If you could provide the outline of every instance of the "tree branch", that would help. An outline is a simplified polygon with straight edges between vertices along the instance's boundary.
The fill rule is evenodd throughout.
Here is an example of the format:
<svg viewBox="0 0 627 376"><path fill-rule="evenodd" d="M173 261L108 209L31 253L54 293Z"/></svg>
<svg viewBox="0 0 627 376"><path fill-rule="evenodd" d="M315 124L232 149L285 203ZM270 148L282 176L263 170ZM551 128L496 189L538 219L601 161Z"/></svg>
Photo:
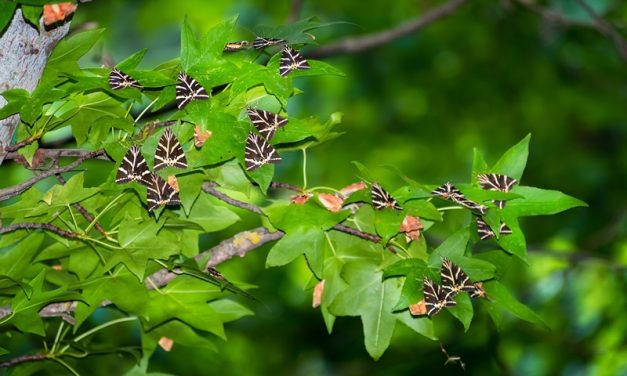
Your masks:
<svg viewBox="0 0 627 376"><path fill-rule="evenodd" d="M37 153L41 153L45 158L52 159L67 158L65 157L74 158L74 157L81 158L94 152L92 151L81 149L45 149L41 148L37 150ZM23 159L23 156L16 152L10 152L6 154L5 159L19 160ZM104 152L103 153L91 158L97 159L106 160L112 160Z"/></svg>
<svg viewBox="0 0 627 376"><path fill-rule="evenodd" d="M35 89L40 79L49 56L55 46L67 33L69 29L69 22L59 27L46 31L42 22L40 22L40 31L25 21L21 9L16 9L10 24L0 38L0 67L0 92L10 89L21 88L31 92ZM14 132L20 120L19 115L14 115L0 120L0 164L2 163L5 153L2 148L10 145ZM8 102L0 95L0 108Z"/></svg>
<svg viewBox="0 0 627 376"><path fill-rule="evenodd" d="M65 238L74 239L79 236L75 233L64 230L58 227L51 224L45 223L16 223L8 226L0 227L0 234L7 233L23 229L41 229L53 232Z"/></svg>
<svg viewBox="0 0 627 376"><path fill-rule="evenodd" d="M318 59L343 54L357 53L384 45L402 37L409 35L429 25L434 22L455 12L467 0L451 0L440 6L433 8L422 15L407 22L390 29L375 33L358 37L350 37L321 47L308 53L307 56Z"/></svg>
<svg viewBox="0 0 627 376"><path fill-rule="evenodd" d="M210 194L219 199L233 206L241 208L252 212L259 215L264 215L263 211L258 207L254 205L250 204L234 199L223 193L214 188L218 185L214 182L205 182L202 187L203 191Z"/></svg>
<svg viewBox="0 0 627 376"><path fill-rule="evenodd" d="M25 182L12 187L0 189L0 201L6 200L19 194L28 189L38 182L48 177L69 171L77 167L86 160L105 155L104 150L100 149L100 150L89 152L81 151L82 156L75 161L65 166L48 170L39 175L33 177Z"/></svg>
<svg viewBox="0 0 627 376"><path fill-rule="evenodd" d="M45 360L48 358L47 354L41 353L36 353L38 354L25 355L14 358L0 364L0 368L9 368L16 365L27 362L40 361Z"/></svg>

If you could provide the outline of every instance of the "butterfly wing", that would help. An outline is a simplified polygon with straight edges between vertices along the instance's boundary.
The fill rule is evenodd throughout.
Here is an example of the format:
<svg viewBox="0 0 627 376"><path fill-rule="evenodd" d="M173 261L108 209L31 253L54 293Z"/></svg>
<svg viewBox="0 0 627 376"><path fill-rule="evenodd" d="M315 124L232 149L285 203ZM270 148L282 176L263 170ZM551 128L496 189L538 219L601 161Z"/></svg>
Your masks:
<svg viewBox="0 0 627 376"><path fill-rule="evenodd" d="M495 236L494 232L492 230L486 222L480 217L478 216L476 217L477 231L480 239L483 240L489 239Z"/></svg>
<svg viewBox="0 0 627 376"><path fill-rule="evenodd" d="M171 129L172 128L167 128L160 139L155 154L155 163L154 170L159 170L168 166L184 169L188 166L185 154L178 140Z"/></svg>
<svg viewBox="0 0 627 376"><path fill-rule="evenodd" d="M435 196L439 196L444 199L451 200L455 197L464 197L461 191L452 184L448 182L443 184L430 193Z"/></svg>
<svg viewBox="0 0 627 376"><path fill-rule="evenodd" d="M244 50L249 48L250 46L250 42L248 41L240 41L236 42L230 42L226 43L223 52L235 52Z"/></svg>
<svg viewBox="0 0 627 376"><path fill-rule="evenodd" d="M282 53L280 61L280 65L279 70L280 76L285 77L291 72L295 70L305 70L310 69L310 66L306 59L296 50L286 45Z"/></svg>
<svg viewBox="0 0 627 376"><path fill-rule="evenodd" d="M509 192L514 185L517 184L517 180L506 175L491 173L486 174L481 174L477 175L477 180L479 184L483 189L488 190L498 191L505 192ZM501 209L505 208L506 201L502 200L494 200L495 205Z"/></svg>
<svg viewBox="0 0 627 376"><path fill-rule="evenodd" d="M282 39L272 38L256 37L254 41L253 42L253 48L259 50L257 49L261 49L275 45L286 43L286 41Z"/></svg>
<svg viewBox="0 0 627 376"><path fill-rule="evenodd" d="M371 192L372 206L376 209L381 210L387 208L392 208L396 210L402 210L402 208L394 198L377 183L372 184Z"/></svg>
<svg viewBox="0 0 627 376"><path fill-rule="evenodd" d="M470 292L474 291L474 286L465 272L457 265L452 262L447 258L443 257L442 260L441 270L442 288L447 298L451 300L454 296L463 291Z"/></svg>
<svg viewBox="0 0 627 376"><path fill-rule="evenodd" d="M116 176L116 183L121 184L136 181L145 185L150 185L150 173L145 159L141 153L140 149L137 145L133 145L126 153L118 169Z"/></svg>
<svg viewBox="0 0 627 376"><path fill-rule="evenodd" d="M180 204L179 194L164 180L156 174L152 173L150 179L150 183L147 187L147 200L148 210L152 211L163 205L175 205Z"/></svg>
<svg viewBox="0 0 627 376"><path fill-rule="evenodd" d="M281 158L275 149L263 137L251 132L246 140L245 153L245 160L246 170L249 171L256 169L268 163L278 163L281 159Z"/></svg>
<svg viewBox="0 0 627 376"><path fill-rule="evenodd" d="M184 72L180 72L177 78L178 82L176 86L176 104L179 109L183 108L193 100L204 100L209 98L209 97L205 89L193 78L189 76Z"/></svg>
<svg viewBox="0 0 627 376"><path fill-rule="evenodd" d="M432 280L427 277L424 277L423 282L423 290L425 305L427 310L427 314L430 318L437 314L442 308L446 307L455 306L456 302L445 293L439 285L435 284Z"/></svg>
<svg viewBox="0 0 627 376"><path fill-rule="evenodd" d="M267 139L265 140L271 140L275 133L277 129L283 127L288 124L288 119L282 117L275 113L263 110L253 108L249 108L247 111L250 120L258 131Z"/></svg>
<svg viewBox="0 0 627 376"><path fill-rule="evenodd" d="M142 85L136 80L129 75L124 73L117 68L113 68L109 75L108 83L112 90L118 90L130 87L135 88L141 89Z"/></svg>

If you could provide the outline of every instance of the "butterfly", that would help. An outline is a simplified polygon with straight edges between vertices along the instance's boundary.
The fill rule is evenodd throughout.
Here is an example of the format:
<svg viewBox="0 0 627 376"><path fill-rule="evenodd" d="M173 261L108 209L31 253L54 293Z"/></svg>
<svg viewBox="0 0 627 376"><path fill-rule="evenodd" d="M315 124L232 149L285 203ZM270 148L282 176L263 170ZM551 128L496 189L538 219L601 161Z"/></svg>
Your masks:
<svg viewBox="0 0 627 376"><path fill-rule="evenodd" d="M145 159L141 153L140 149L137 145L133 145L124 156L116 175L116 183L121 184L135 181L148 186L150 183L149 177L150 173Z"/></svg>
<svg viewBox="0 0 627 376"><path fill-rule="evenodd" d="M249 171L256 169L268 163L278 163L281 159L276 150L263 137L251 132L247 137L245 149L245 160L246 170Z"/></svg>
<svg viewBox="0 0 627 376"><path fill-rule="evenodd" d="M239 41L237 42L230 42L226 43L224 48L223 51L226 52L235 52L244 50L249 48L251 43L248 41Z"/></svg>
<svg viewBox="0 0 627 376"><path fill-rule="evenodd" d="M168 183L155 173L151 173L150 179L150 183L147 187L147 198L148 210L151 211L163 205L175 205L180 204L179 194Z"/></svg>
<svg viewBox="0 0 627 376"><path fill-rule="evenodd" d="M485 240L490 238L495 237L495 234L488 224L481 217L477 216L476 218L477 228L478 234L481 240ZM502 221L499 230L499 235L511 235L513 230L509 227Z"/></svg>
<svg viewBox="0 0 627 376"><path fill-rule="evenodd" d="M196 80L189 76L184 72L180 72L177 78L179 82L177 83L176 88L176 103L178 108L181 109L193 100L201 100L208 99L209 97L206 91Z"/></svg>
<svg viewBox="0 0 627 376"><path fill-rule="evenodd" d="M402 208L394 198L377 183L373 183L371 188L371 192L372 206L376 209L381 210L387 208L391 208L397 210L402 210Z"/></svg>
<svg viewBox="0 0 627 376"><path fill-rule="evenodd" d="M472 298L486 298L486 293L481 282L478 282L473 285L474 289L470 294L471 299Z"/></svg>
<svg viewBox="0 0 627 376"><path fill-rule="evenodd" d="M268 141L271 140L274 135L275 131L279 128L284 127L288 123L288 119L282 117L277 114L268 111L252 108L247 109L248 116L251 121L256 128Z"/></svg>
<svg viewBox="0 0 627 376"><path fill-rule="evenodd" d="M466 198L462 192L451 183L447 182L434 190L430 193L433 195L442 197L443 199L450 200L462 206L472 210L475 210L484 215L487 213L487 207Z"/></svg>
<svg viewBox="0 0 627 376"><path fill-rule="evenodd" d="M287 42L283 39L270 38L256 37L252 45L254 49L262 49L267 47L285 43Z"/></svg>
<svg viewBox="0 0 627 376"><path fill-rule="evenodd" d="M435 284L432 280L427 277L424 277L423 284L423 289L425 305L427 310L427 314L430 318L437 314L442 308L454 306L456 305L456 302L444 291L440 285Z"/></svg>
<svg viewBox="0 0 627 376"><path fill-rule="evenodd" d="M466 273L457 265L452 262L447 258L443 257L440 274L442 282L442 289L446 292L447 296L452 298L460 292L464 291L472 293L475 289L474 285Z"/></svg>
<svg viewBox="0 0 627 376"><path fill-rule="evenodd" d="M114 90L118 90L130 87L140 89L144 87L136 80L127 74L124 73L117 68L113 68L109 75L108 82L110 87Z"/></svg>
<svg viewBox="0 0 627 376"><path fill-rule="evenodd" d="M305 70L310 69L310 65L302 56L299 52L292 48L286 45L283 50L280 61L280 65L279 70L280 76L285 77L291 72L295 70Z"/></svg>
<svg viewBox="0 0 627 376"><path fill-rule="evenodd" d="M517 180L508 176L494 173L487 174L481 174L477 175L477 179L479 184L483 189L488 190L505 192L509 192L514 185L517 184ZM506 201L502 200L494 200L494 202L498 208L502 209L505 207Z"/></svg>
<svg viewBox="0 0 627 376"><path fill-rule="evenodd" d="M187 161L182 148L178 140L174 134L171 128L166 128L166 129L159 141L155 154L155 164L154 169L155 171L167 167L175 167L183 169L187 168Z"/></svg>

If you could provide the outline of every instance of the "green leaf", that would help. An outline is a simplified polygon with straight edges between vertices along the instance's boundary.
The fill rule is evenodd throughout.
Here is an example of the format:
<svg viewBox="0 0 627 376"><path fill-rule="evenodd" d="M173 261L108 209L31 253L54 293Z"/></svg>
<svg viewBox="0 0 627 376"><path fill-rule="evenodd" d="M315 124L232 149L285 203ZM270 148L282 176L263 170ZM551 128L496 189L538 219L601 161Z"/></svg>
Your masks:
<svg viewBox="0 0 627 376"><path fill-rule="evenodd" d="M141 331L142 349L144 356L150 356L156 349L162 336L173 340L173 348L180 346L212 352L217 352L218 349L214 342L197 332L187 324L179 321L173 320L158 326L148 331L144 330Z"/></svg>
<svg viewBox="0 0 627 376"><path fill-rule="evenodd" d="M461 322L464 327L464 331L468 331L474 314L473 308L470 297L468 293L461 293L455 296L456 305L452 307L448 307L447 310L456 318Z"/></svg>
<svg viewBox="0 0 627 376"><path fill-rule="evenodd" d="M38 313L40 309L49 304L55 302L61 302L79 300L83 299L79 293L70 291L65 287L58 288L53 290L44 291L44 285L46 270L42 270L29 284L32 288L32 294L29 298L23 291L18 292L12 300L11 304L12 314L9 321L20 330L24 332L37 334L41 336L45 335L43 323Z"/></svg>
<svg viewBox="0 0 627 376"><path fill-rule="evenodd" d="M25 20L29 22L33 26L39 30L39 20L41 16L42 12L42 6L34 6L22 4L21 6L22 14Z"/></svg>
<svg viewBox="0 0 627 376"><path fill-rule="evenodd" d="M0 250L0 274L20 281L26 273L26 271L32 268L32 261L40 250L41 245L45 239L45 235L40 232L32 232L17 243ZM7 234L2 236L8 238ZM30 296L30 293L25 295Z"/></svg>
<svg viewBox="0 0 627 376"><path fill-rule="evenodd" d="M0 110L0 119L3 119L14 114L18 113L24 104L29 100L30 96L29 92L23 89L11 89L5 91L1 93L2 97L8 102Z"/></svg>
<svg viewBox="0 0 627 376"><path fill-rule="evenodd" d="M49 191L46 194L42 199L50 208L57 207L64 207L70 204L82 201L97 194L100 190L99 188L84 188L84 173L82 172L71 177L64 185L56 185ZM36 209L33 213L37 213Z"/></svg>
<svg viewBox="0 0 627 376"><path fill-rule="evenodd" d="M511 235L504 236L500 236L497 241L500 246L505 250L510 253L514 254L526 263L527 257L527 253L526 240L524 234L519 226L518 219L515 217L507 217L506 215L505 223L509 226L512 231Z"/></svg>
<svg viewBox="0 0 627 376"><path fill-rule="evenodd" d="M408 327L413 330L417 333L425 337L434 341L438 339L435 333L432 320L425 316L419 317L415 317L411 315L409 311L400 312L394 313L395 318L404 324Z"/></svg>
<svg viewBox="0 0 627 376"><path fill-rule="evenodd" d="M205 232L214 232L222 230L230 226L241 219L239 216L229 209L216 199L202 193L198 198L193 207L188 218L188 219L201 226Z"/></svg>
<svg viewBox="0 0 627 376"><path fill-rule="evenodd" d="M302 254L306 254L308 262L314 273L318 276L322 276L323 260L324 255L323 246L325 240L324 231L317 228L300 227L288 233L274 245L268 254L266 261L266 267L280 266L288 264Z"/></svg>
<svg viewBox="0 0 627 376"><path fill-rule="evenodd" d="M555 214L572 208L582 206L587 207L587 203L557 191L524 186L516 186L514 191L525 198L521 200L514 200L508 202L504 212L517 216L524 216L547 215Z"/></svg>
<svg viewBox="0 0 627 376"><path fill-rule="evenodd" d="M30 299L34 290L27 284L9 276L4 275L0 275L0 287L6 292L9 287L16 285L21 289L28 299ZM4 284L3 281L7 281Z"/></svg>
<svg viewBox="0 0 627 376"><path fill-rule="evenodd" d="M268 217L273 226L282 230L287 233L295 231L302 228L311 228L321 230L327 230L343 220L351 213L347 211L331 212L319 206L311 200L302 205L289 203L287 204L282 203L273 205L263 209L264 212Z"/></svg>
<svg viewBox="0 0 627 376"><path fill-rule="evenodd" d="M116 65L117 68L124 72L126 72L137 67L144 57L147 51L145 48L136 52L125 59ZM137 77L132 76L135 78Z"/></svg>
<svg viewBox="0 0 627 376"><path fill-rule="evenodd" d="M210 63L215 63L216 59L221 59L224 46L228 41L231 34L235 22L235 18L221 23L213 27L201 38L197 38L187 18L183 22L181 37L181 63L184 71L193 73L194 70L207 70L200 67L208 67Z"/></svg>
<svg viewBox="0 0 627 376"><path fill-rule="evenodd" d="M10 353L9 351L1 347L0 348L0 356L5 355Z"/></svg>
<svg viewBox="0 0 627 376"><path fill-rule="evenodd" d="M337 257L327 257L324 261L324 265L322 277L324 284L323 292L320 307L321 311L328 333L331 334L336 316L330 312L330 306L338 294L348 286L342 279L340 275L344 263ZM333 253L333 248L330 241L325 242L325 253L329 254Z"/></svg>
<svg viewBox="0 0 627 376"><path fill-rule="evenodd" d="M481 151L477 148L473 148L473 160L471 174L471 183L476 183L476 178L478 174L483 173L488 171L488 166Z"/></svg>
<svg viewBox="0 0 627 376"><path fill-rule="evenodd" d="M48 60L47 70L53 69L66 70L68 66L77 66L77 61L90 50L102 35L105 29L94 29L74 34L71 38L62 39L53 51Z"/></svg>
<svg viewBox="0 0 627 376"><path fill-rule="evenodd" d="M399 299L394 307L394 311L406 309L409 305L414 304L421 300L423 297L423 277L428 274L426 261L416 259L407 259L398 261L384 269L383 277L385 278L405 276L401 293Z"/></svg>
<svg viewBox="0 0 627 376"><path fill-rule="evenodd" d="M528 147L531 136L529 133L525 138L505 152L503 155L492 168L491 172L507 175L520 181L526 165L528 156Z"/></svg>
<svg viewBox="0 0 627 376"><path fill-rule="evenodd" d="M339 293L330 308L330 312L338 316L361 316L364 332L365 345L368 352L376 361L389 345L396 323L396 317L391 311L398 300L400 289L398 281L394 279L388 279L382 282L382 273L377 265L369 262L352 262L345 265L342 272L343 279L348 283L349 287L345 290Z"/></svg>
<svg viewBox="0 0 627 376"><path fill-rule="evenodd" d="M530 308L516 300L507 289L504 285L497 281L493 280L484 283L483 286L490 300L491 304L501 306L513 314L522 319L529 322L542 325L546 328L548 328L546 324L542 318L532 310Z"/></svg>
<svg viewBox="0 0 627 376"><path fill-rule="evenodd" d="M5 1L0 1L0 30L4 30L10 22L13 16L17 4L13 2Z"/></svg>
<svg viewBox="0 0 627 376"><path fill-rule="evenodd" d="M373 209L375 218L374 222L377 234L381 236L385 244L389 239L390 239L400 232L400 226L404 218L404 214L403 211L394 210L394 209L387 208L382 210Z"/></svg>

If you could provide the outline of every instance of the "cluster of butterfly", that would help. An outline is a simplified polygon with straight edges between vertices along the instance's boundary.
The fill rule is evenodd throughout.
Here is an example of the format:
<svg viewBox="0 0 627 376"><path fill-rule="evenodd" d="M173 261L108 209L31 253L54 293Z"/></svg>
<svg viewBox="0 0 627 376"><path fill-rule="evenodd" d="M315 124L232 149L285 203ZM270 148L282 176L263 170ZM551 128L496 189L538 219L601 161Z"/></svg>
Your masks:
<svg viewBox="0 0 627 376"><path fill-rule="evenodd" d="M487 214L488 208L465 197L463 193L452 184L447 182L434 190L431 195L437 196L479 213L476 218L478 233L481 240L485 240L497 236L494 232L481 216ZM495 191L509 192L513 186L517 183L516 179L500 174L490 173L488 174L478 174L477 179L479 184L483 189ZM388 208L396 210L402 210L402 208L394 198L377 183L372 183L371 196L372 205L375 209L382 210ZM500 235L509 235L513 232L505 223L501 222L499 232ZM505 206L507 201L501 200L494 200L495 205L502 210Z"/></svg>
<svg viewBox="0 0 627 376"><path fill-rule="evenodd" d="M253 49L258 50L265 49L267 47L284 44L280 61L279 72L280 76L284 77L293 71L298 70L305 70L310 69L310 66L306 59L296 50L287 45L287 40L282 39L257 37L252 43L248 41L228 42L224 48L224 52L234 52L246 50L252 47Z"/></svg>
<svg viewBox="0 0 627 376"><path fill-rule="evenodd" d="M187 168L187 161L182 148L178 140L170 128L167 128L160 139L154 156L155 164L153 173L149 169L146 160L137 145L133 145L126 153L118 169L116 177L116 183L121 184L128 183L134 181L147 186L147 198L148 210L151 211L163 205L175 205L180 204L178 190L174 188L159 176L155 172L166 167L174 167L183 169Z"/></svg>
<svg viewBox="0 0 627 376"><path fill-rule="evenodd" d="M443 257L440 274L442 282L441 286L437 284L429 278L425 276L423 282L424 303L426 308L426 313L429 317L433 317L444 308L456 305L455 296L462 292L468 292L472 298L484 298L486 294L482 286L481 282L473 283L465 272L457 265L452 262L447 258Z"/></svg>

